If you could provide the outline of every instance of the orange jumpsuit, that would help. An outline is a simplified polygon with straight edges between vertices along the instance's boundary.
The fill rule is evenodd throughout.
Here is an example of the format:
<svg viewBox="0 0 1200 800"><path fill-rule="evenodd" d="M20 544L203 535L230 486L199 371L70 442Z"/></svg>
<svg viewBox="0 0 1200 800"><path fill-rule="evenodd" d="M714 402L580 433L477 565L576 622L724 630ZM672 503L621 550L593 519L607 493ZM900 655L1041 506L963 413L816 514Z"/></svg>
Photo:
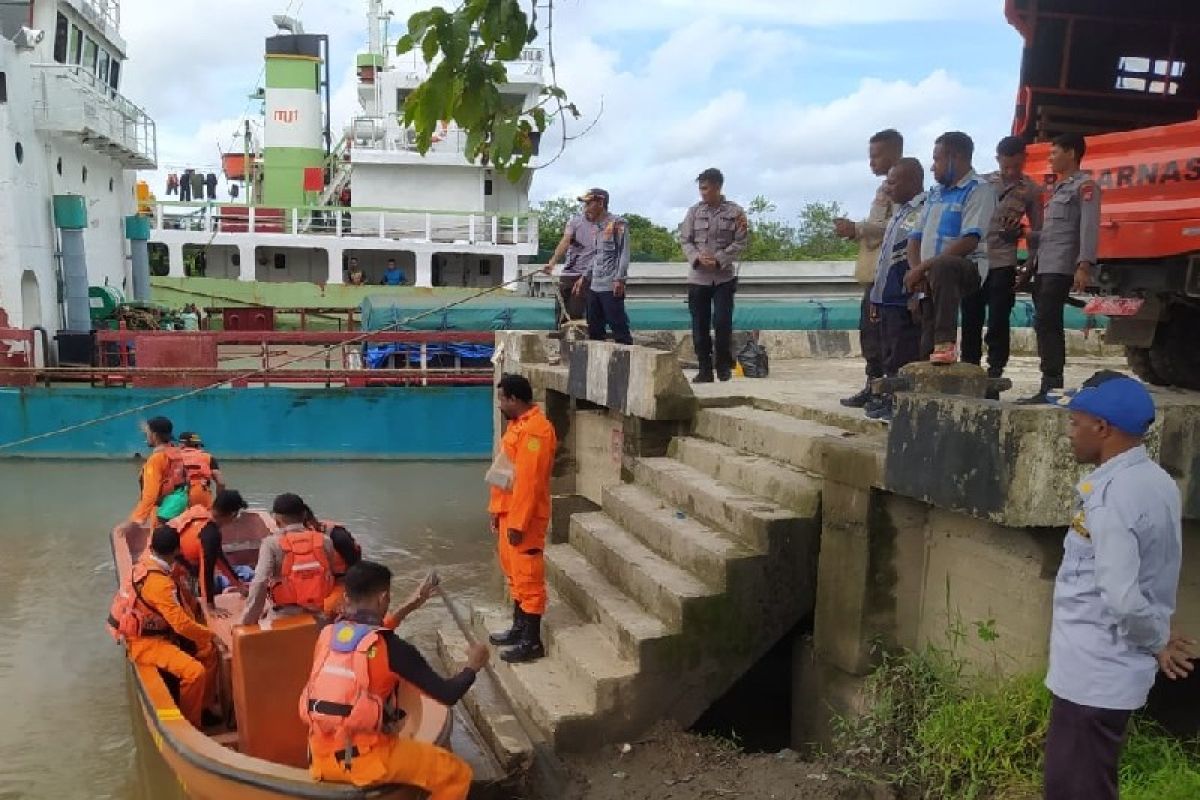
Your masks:
<svg viewBox="0 0 1200 800"><path fill-rule="evenodd" d="M142 467L140 479L140 497L129 517L129 521L144 525L148 524L152 529L158 524L157 507L164 497L164 486L171 468L171 461L167 446L158 446L146 460Z"/></svg>
<svg viewBox="0 0 1200 800"><path fill-rule="evenodd" d="M129 659L136 665L156 667L177 677L180 682L179 710L193 726L200 728L203 709L213 701L217 687L218 661L212 632L197 621L187 603L190 594L184 594L173 578L153 568L140 586L140 598L163 618L177 636L193 643L196 649L195 656L189 655L166 636L139 636L127 642ZM170 566L160 561L158 565L170 572ZM153 559L153 555L148 552L142 558Z"/></svg>
<svg viewBox="0 0 1200 800"><path fill-rule="evenodd" d="M557 440L554 429L539 407L535 406L510 423L501 441L501 448L513 465L514 476L509 492L493 485L488 510L498 518L498 555L512 597L526 613L540 615L545 612L547 597L544 575L544 548L550 517L550 480ZM516 546L508 544L508 530L519 530L524 535Z"/></svg>

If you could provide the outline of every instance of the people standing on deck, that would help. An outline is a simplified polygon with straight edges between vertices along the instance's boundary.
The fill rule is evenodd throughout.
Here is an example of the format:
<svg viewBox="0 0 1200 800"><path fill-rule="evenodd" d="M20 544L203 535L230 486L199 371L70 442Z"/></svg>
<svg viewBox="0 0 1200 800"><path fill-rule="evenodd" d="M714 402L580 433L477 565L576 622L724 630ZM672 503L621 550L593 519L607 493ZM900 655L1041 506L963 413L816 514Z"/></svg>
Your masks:
<svg viewBox="0 0 1200 800"><path fill-rule="evenodd" d="M1026 147L1024 140L1016 136L1007 136L998 143L996 151L998 170L985 176L998 197L986 238L988 272L981 289L962 299L962 357L964 362L978 365L982 363L983 346L986 341L989 377L1001 378L1010 356L1010 316L1014 306L1018 258L1018 243L1026 233L1030 258L1037 252L1035 238L1042 225L1042 201L1040 186L1025 173ZM982 334L986 317L987 339ZM999 399L998 393L993 393L989 399ZM1022 220L1029 220L1027 229Z"/></svg>
<svg viewBox="0 0 1200 800"><path fill-rule="evenodd" d="M1101 190L1080 165L1086 151L1086 140L1078 134L1062 134L1054 139L1049 152L1049 162L1057 180L1047 193L1042 231L1033 237L1037 246L1037 257L1034 263L1032 292L1035 309L1035 328L1042 382L1037 393L1019 403L1044 403L1048 392L1062 387L1066 353L1063 311L1071 291L1084 292L1091 283L1093 267L1096 263L1101 204Z"/></svg>
<svg viewBox="0 0 1200 800"><path fill-rule="evenodd" d="M541 620L546 608L547 594L544 576L544 551L551 510L550 491L551 470L557 445L556 432L539 407L534 404L532 388L525 376L505 374L497 386L498 408L508 423L496 458L486 478L491 487L489 506L492 533L497 536L497 551L513 602L513 619L510 629L489 637L492 644L513 646L501 654L503 660L516 664L541 658L545 653L540 634Z"/></svg>
<svg viewBox="0 0 1200 800"><path fill-rule="evenodd" d="M583 269L572 289L573 294L585 297L589 339L604 341L610 328L615 342L628 345L633 344L625 304L625 292L630 260L630 251L628 225L624 219L609 213L610 196L606 190L594 188L578 199L585 204L585 216L594 227L595 253Z"/></svg>
<svg viewBox="0 0 1200 800"><path fill-rule="evenodd" d="M425 695L448 706L457 703L473 685L477 673L489 662L487 647L474 643L468 648L467 665L449 680L437 674L417 649L383 626L383 617L389 608L392 574L386 566L363 560L346 574L346 606L342 619L323 629L315 649L312 673L299 701L299 714L309 729L310 773L315 780L351 784L361 787L395 784L413 785L429 793L430 800L465 800L470 789L472 771L467 763L444 747L395 735L401 715L394 702L398 688L406 682Z"/></svg>
<svg viewBox="0 0 1200 800"><path fill-rule="evenodd" d="M386 263L386 267L381 280L381 285L394 286L402 286L406 281L406 275L397 264L395 258L389 258Z"/></svg>
<svg viewBox="0 0 1200 800"><path fill-rule="evenodd" d="M336 553L329 537L306 522L311 516L311 511L299 496L289 493L276 496L271 511L279 530L263 539L241 624L255 624L261 618L268 596L275 612L285 613L304 611L316 614L322 613L325 602L335 588L333 565Z"/></svg>
<svg viewBox="0 0 1200 800"><path fill-rule="evenodd" d="M556 319L561 321L564 312L568 321L584 319L586 312L586 293L573 291L576 284L586 273L595 256L599 231L595 223L604 211L598 203L584 201L583 211L572 216L566 224L562 237L544 269L545 273L551 273L559 262L563 261L563 268L558 281L557 303L566 304L556 315Z"/></svg>
<svg viewBox="0 0 1200 800"><path fill-rule="evenodd" d="M1047 686L1053 695L1045 755L1045 797L1049 800L1114 800L1118 799L1118 765L1131 712L1143 706L1160 670L1171 680L1186 677L1193 669L1192 641L1171 631L1181 564L1182 537L1181 498L1175 480L1149 457L1142 441L1156 414L1153 400L1141 382L1108 370L1092 376L1081 389L1057 400L1070 412L1069 435L1075 461L1096 467L1077 484L1075 516L1065 535L1064 554L1055 584Z"/></svg>
<svg viewBox="0 0 1200 800"><path fill-rule="evenodd" d="M909 269L907 241L910 233L920 224L927 196L924 191L924 169L916 158L901 158L889 171L886 183L886 191L896 204L896 210L887 224L879 252L876 278L869 292L871 323L878 327L885 377L896 377L903 366L920 358L921 326L914 313L918 300L905 286L904 278ZM894 396L888 392L874 397L864 407L866 417L890 422L894 412Z"/></svg>
<svg viewBox="0 0 1200 800"><path fill-rule="evenodd" d="M113 601L108 620L110 634L125 644L130 661L137 666L155 667L179 679L179 710L194 727L202 728L205 710L215 699L218 663L212 632L197 621L185 600L186 595L172 574L180 549L180 536L174 529L164 525L156 528L150 538L150 546L136 563Z"/></svg>
<svg viewBox="0 0 1200 800"><path fill-rule="evenodd" d="M887 192L887 175L903 155L903 136L893 128L876 132L869 140L868 151L870 169L881 181L865 219L858 223L844 218L834 219L835 231L839 237L859 242L859 249L855 269L855 278L864 288L859 321L860 344L866 367L866 385L856 393L840 401L843 406L862 409L872 397L871 381L885 375L880 320L872 316L870 294L877 271L882 240L888 223L894 216L895 207Z"/></svg>
<svg viewBox="0 0 1200 800"><path fill-rule="evenodd" d="M149 419L142 425L147 443L153 450L143 464L139 478L139 500L131 512L128 521L153 528L160 522L167 522L188 508L188 483L183 459L180 451L172 441L173 425L169 419L160 416Z"/></svg>
<svg viewBox="0 0 1200 800"><path fill-rule="evenodd" d="M218 493L224 489L224 482L216 459L203 449L203 443L200 436L193 432L184 432L179 436L180 452L183 459L189 485L188 496L189 507L197 505L212 506L214 494L213 486Z"/></svg>
<svg viewBox="0 0 1200 800"><path fill-rule="evenodd" d="M988 271L985 237L995 209L996 195L994 189L971 167L975 144L966 133L952 131L937 137L933 152L933 173L937 184L928 196L921 225L909 235L910 270L905 278L906 289L914 292L924 286L929 288L929 297L921 302L923 336L922 349L932 363L950 364L958 361L958 319L962 298L978 291Z"/></svg>
<svg viewBox="0 0 1200 800"><path fill-rule="evenodd" d="M748 244L749 224L744 210L722 194L724 177L720 170L711 168L701 172L697 179L701 200L689 209L681 227L681 242L684 255L690 266L688 278L688 303L692 326L693 342L700 369L693 383L712 383L715 378L726 382L732 377L733 359L732 337L734 301L738 283L734 263Z"/></svg>
<svg viewBox="0 0 1200 800"><path fill-rule="evenodd" d="M241 591L245 586L224 554L222 529L237 519L248 506L238 491L223 489L217 495L210 508L202 504L195 504L168 524L180 535L180 562L197 581L200 596L210 610L215 609L214 600L218 593L215 577L219 570L231 587Z"/></svg>

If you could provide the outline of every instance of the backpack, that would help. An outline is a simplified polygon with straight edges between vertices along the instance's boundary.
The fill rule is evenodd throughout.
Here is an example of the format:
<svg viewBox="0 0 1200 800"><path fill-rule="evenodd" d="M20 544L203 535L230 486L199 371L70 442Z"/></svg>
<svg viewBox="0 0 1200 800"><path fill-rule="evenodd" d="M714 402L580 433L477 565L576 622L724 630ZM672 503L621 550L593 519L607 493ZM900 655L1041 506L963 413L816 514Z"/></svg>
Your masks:
<svg viewBox="0 0 1200 800"><path fill-rule="evenodd" d="M273 602L277 605L296 605L315 612L321 611L326 597L333 591L335 584L333 573L324 545L325 536L322 532L307 529L281 534L280 545L284 554L280 577L272 586L270 591Z"/></svg>

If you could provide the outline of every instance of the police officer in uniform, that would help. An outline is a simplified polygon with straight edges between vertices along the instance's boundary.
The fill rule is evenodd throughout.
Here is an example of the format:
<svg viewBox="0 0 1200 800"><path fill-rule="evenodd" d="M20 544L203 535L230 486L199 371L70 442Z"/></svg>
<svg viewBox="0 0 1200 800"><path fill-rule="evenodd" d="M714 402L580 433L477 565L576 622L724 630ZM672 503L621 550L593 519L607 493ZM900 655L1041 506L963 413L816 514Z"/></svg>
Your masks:
<svg viewBox="0 0 1200 800"><path fill-rule="evenodd" d="M748 238L748 221L744 210L737 204L727 200L722 193L724 178L720 170L710 167L697 177L701 201L690 208L681 227L681 240L684 253L690 265L688 302L692 323L693 343L700 367L694 383L711 383L714 379L714 360L717 379L730 380L733 365L732 336L734 297L737 287L734 263L746 247ZM713 339L715 332L715 354Z"/></svg>
<svg viewBox="0 0 1200 800"><path fill-rule="evenodd" d="M1040 388L1037 394L1017 402L1028 404L1045 403L1049 391L1062 388L1066 353L1063 310L1072 289L1082 293L1090 284L1096 259L1101 203L1100 191L1095 182L1079 167L1087 149L1084 138L1077 134L1062 134L1054 139L1049 154L1050 165L1058 180L1048 191L1042 231L1033 235L1037 244L1034 284L1032 292L1035 308L1035 329L1042 376Z"/></svg>

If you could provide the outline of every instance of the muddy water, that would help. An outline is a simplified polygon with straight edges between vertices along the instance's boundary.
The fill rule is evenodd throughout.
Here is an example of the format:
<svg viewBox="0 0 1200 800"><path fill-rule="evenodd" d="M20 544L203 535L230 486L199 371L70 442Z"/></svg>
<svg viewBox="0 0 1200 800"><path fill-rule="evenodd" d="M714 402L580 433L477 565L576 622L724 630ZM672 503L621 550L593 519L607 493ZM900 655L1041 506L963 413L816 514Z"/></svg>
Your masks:
<svg viewBox="0 0 1200 800"><path fill-rule="evenodd" d="M0 462L0 800L90 798L121 800L172 800L180 796L175 781L153 749L148 747L132 712L122 653L102 629L115 583L107 532L133 505L137 465L130 463ZM491 568L482 476L485 466L473 463L355 464L351 463L259 464L231 462L224 465L225 479L257 508L281 491L297 491L321 517L341 521L355 533L368 556L389 564L398 574L396 593L436 564L446 587L465 599L481 590ZM405 631L419 638L447 617L438 603L415 614Z"/></svg>

